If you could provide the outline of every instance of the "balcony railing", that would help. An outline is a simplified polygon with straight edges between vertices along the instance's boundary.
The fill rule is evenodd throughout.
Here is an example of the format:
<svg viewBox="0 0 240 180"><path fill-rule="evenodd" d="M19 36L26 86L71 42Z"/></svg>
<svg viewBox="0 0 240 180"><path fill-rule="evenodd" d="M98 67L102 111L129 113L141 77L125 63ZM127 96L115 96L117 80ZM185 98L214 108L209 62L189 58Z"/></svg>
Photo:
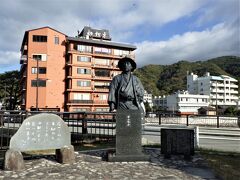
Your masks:
<svg viewBox="0 0 240 180"><path fill-rule="evenodd" d="M26 55L22 55L20 59L20 64L26 64L27 62L27 56Z"/></svg>
<svg viewBox="0 0 240 180"><path fill-rule="evenodd" d="M69 100L68 103L77 104L93 104L93 100Z"/></svg>
<svg viewBox="0 0 240 180"><path fill-rule="evenodd" d="M108 104L107 101L108 100L94 100L94 104Z"/></svg>

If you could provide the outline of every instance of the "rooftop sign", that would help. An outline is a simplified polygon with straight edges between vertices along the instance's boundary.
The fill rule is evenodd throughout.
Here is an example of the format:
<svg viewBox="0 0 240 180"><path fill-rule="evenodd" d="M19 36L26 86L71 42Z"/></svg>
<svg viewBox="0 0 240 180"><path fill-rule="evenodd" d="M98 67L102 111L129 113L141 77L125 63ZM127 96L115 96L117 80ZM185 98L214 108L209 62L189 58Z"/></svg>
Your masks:
<svg viewBox="0 0 240 180"><path fill-rule="evenodd" d="M97 29L93 29L90 27L85 26L83 30L82 29L81 33L78 33L78 37L83 37L87 39L91 38L102 39L107 40L111 40L111 38L109 34L109 31L104 29L101 30Z"/></svg>

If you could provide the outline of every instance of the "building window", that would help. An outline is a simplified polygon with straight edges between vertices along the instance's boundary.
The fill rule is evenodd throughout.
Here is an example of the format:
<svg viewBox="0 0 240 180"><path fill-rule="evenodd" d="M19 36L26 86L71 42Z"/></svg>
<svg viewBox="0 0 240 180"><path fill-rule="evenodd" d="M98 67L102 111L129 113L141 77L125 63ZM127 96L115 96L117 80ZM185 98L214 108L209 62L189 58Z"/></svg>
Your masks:
<svg viewBox="0 0 240 180"><path fill-rule="evenodd" d="M38 68L34 67L32 69L32 74L37 74L37 69Z"/></svg>
<svg viewBox="0 0 240 180"><path fill-rule="evenodd" d="M77 68L77 74L91 74L91 70L89 69Z"/></svg>
<svg viewBox="0 0 240 180"><path fill-rule="evenodd" d="M58 45L59 43L59 38L60 37L56 36L54 38L54 44Z"/></svg>
<svg viewBox="0 0 240 180"><path fill-rule="evenodd" d="M77 61L80 62L91 62L91 57L83 56L77 56Z"/></svg>
<svg viewBox="0 0 240 180"><path fill-rule="evenodd" d="M78 80L77 82L77 86L82 87L90 87L91 86L91 82L89 81L82 81Z"/></svg>
<svg viewBox="0 0 240 180"><path fill-rule="evenodd" d="M115 49L114 50L114 55L119 56L125 56L130 54L130 51L123 50Z"/></svg>
<svg viewBox="0 0 240 180"><path fill-rule="evenodd" d="M106 94L99 94L99 99L102 100L107 100L108 99L108 95Z"/></svg>
<svg viewBox="0 0 240 180"><path fill-rule="evenodd" d="M46 80L38 80L38 87L46 87ZM32 88L33 87L37 87L37 80L32 80L31 83Z"/></svg>
<svg viewBox="0 0 240 180"><path fill-rule="evenodd" d="M90 100L90 94L88 93L75 93L73 98L75 99L73 100Z"/></svg>
<svg viewBox="0 0 240 180"><path fill-rule="evenodd" d="M47 42L47 36L37 35L33 35L33 42Z"/></svg>
<svg viewBox="0 0 240 180"><path fill-rule="evenodd" d="M95 81L94 84L94 86L95 88L108 89L110 84L109 82L99 82Z"/></svg>
<svg viewBox="0 0 240 180"><path fill-rule="evenodd" d="M94 50L95 53L100 54L111 54L111 49L105 48L95 47Z"/></svg>
<svg viewBox="0 0 240 180"><path fill-rule="evenodd" d="M46 61L47 59L47 55L45 54L33 54L32 56L33 60Z"/></svg>
<svg viewBox="0 0 240 180"><path fill-rule="evenodd" d="M78 51L83 52L93 53L92 52L92 47L90 46L81 45L77 45L77 47L75 47Z"/></svg>
<svg viewBox="0 0 240 180"><path fill-rule="evenodd" d="M95 70L95 74L96 76L105 77L110 77L110 71L108 70L103 70L105 69L101 70L97 69Z"/></svg>
<svg viewBox="0 0 240 180"><path fill-rule="evenodd" d="M39 67L39 74L46 74L46 67ZM37 67L33 67L32 70L32 74L37 74Z"/></svg>
<svg viewBox="0 0 240 180"><path fill-rule="evenodd" d="M95 64L98 65L109 66L110 64L110 63L109 59L97 58L95 58Z"/></svg>
<svg viewBox="0 0 240 180"><path fill-rule="evenodd" d="M108 112L109 110L109 108L96 108L96 110L94 111L99 112Z"/></svg>
<svg viewBox="0 0 240 180"><path fill-rule="evenodd" d="M83 112L89 112L91 110L88 108L73 108L73 111L76 112L78 111Z"/></svg>

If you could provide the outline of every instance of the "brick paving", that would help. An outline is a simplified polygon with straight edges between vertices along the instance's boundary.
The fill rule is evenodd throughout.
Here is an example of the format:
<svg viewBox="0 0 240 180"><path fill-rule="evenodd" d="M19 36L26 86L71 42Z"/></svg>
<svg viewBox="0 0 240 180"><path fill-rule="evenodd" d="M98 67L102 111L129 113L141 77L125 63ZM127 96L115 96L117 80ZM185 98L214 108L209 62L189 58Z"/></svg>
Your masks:
<svg viewBox="0 0 240 180"><path fill-rule="evenodd" d="M150 162L107 162L102 160L100 156L107 151L101 150L76 152L76 162L72 164L61 164L57 162L53 156L42 156L37 158L33 158L25 160L26 170L18 172L0 170L0 179L46 179L50 180L61 179L85 180L87 179L91 180L100 179L108 180L115 179L126 180L135 179L139 180L158 179L182 179L186 180L191 179L217 179L210 168L208 168L206 163L201 156L197 154L189 161L184 160L182 156L172 156L171 159L164 159L163 155L161 155L159 149L149 148L145 148L145 153L150 155Z"/></svg>

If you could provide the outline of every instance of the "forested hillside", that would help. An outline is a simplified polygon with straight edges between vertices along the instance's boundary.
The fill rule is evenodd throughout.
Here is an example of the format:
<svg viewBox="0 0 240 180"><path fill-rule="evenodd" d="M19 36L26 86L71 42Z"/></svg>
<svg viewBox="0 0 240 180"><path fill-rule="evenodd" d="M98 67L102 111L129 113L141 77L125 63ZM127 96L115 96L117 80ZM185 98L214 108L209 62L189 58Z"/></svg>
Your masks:
<svg viewBox="0 0 240 180"><path fill-rule="evenodd" d="M186 61L180 61L177 63L170 65L148 65L138 69L134 72L136 76L138 76L142 82L146 90L154 95L165 95L170 94L179 90L187 90L186 83L186 78L188 71L189 73L193 72L199 76L203 76L206 72L210 72L210 75L227 75L232 77L238 80L239 90L240 93L240 57L232 56L223 56L225 57L220 57L212 59L205 61L190 62Z"/></svg>

